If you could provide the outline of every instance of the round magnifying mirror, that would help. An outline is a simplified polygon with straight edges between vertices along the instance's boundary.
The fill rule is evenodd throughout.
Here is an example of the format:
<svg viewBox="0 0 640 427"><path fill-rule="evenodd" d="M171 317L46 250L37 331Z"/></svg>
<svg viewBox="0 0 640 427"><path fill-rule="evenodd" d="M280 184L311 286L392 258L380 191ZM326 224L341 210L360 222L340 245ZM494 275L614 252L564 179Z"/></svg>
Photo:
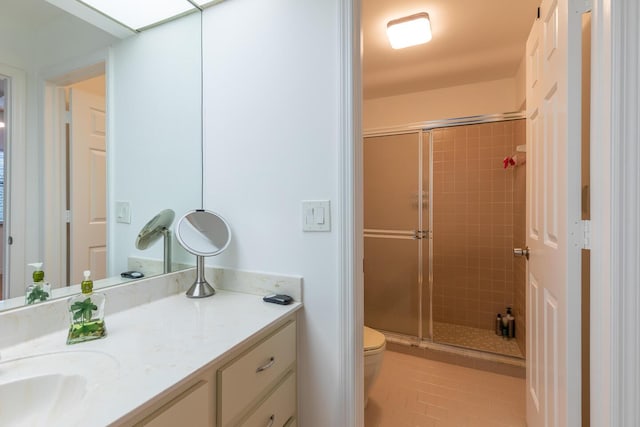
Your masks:
<svg viewBox="0 0 640 427"><path fill-rule="evenodd" d="M206 210L194 210L187 213L181 217L176 226L176 236L179 243L189 252L196 255L197 265L197 276L195 282L187 292L186 295L192 298L201 298L213 295L216 292L206 280L204 272L204 257L217 255L226 249L230 242L231 238L231 230L226 220L216 213Z"/></svg>

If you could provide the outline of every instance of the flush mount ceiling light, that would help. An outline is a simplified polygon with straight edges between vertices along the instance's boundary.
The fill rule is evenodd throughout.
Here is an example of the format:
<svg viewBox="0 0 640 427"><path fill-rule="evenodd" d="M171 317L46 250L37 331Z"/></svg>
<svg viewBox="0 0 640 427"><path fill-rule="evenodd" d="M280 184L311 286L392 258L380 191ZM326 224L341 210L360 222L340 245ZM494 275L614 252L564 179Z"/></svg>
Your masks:
<svg viewBox="0 0 640 427"><path fill-rule="evenodd" d="M400 49L412 46L426 43L431 40L432 36L429 16L427 12L422 12L413 15L389 21L387 25L387 35L392 48L396 49Z"/></svg>
<svg viewBox="0 0 640 427"><path fill-rule="evenodd" d="M137 31L199 9L188 0L77 0L80 2L124 25Z"/></svg>

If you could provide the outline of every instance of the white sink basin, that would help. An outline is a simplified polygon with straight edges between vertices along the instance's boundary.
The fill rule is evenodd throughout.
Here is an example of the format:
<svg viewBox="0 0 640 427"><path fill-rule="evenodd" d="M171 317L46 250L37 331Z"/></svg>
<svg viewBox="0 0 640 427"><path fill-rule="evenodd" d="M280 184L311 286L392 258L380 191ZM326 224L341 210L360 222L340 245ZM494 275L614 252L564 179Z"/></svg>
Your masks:
<svg viewBox="0 0 640 427"><path fill-rule="evenodd" d="M82 408L83 400L91 398L91 394L97 391L104 380L118 374L118 362L107 354L93 351L67 351L19 358L0 362L0 425L15 426L46 426L82 424L78 410Z"/></svg>
<svg viewBox="0 0 640 427"><path fill-rule="evenodd" d="M76 375L70 376L53 374L49 375L37 376L11 382L0 385L0 404L1 424L9 426L43 426L49 424L49 420L62 420L65 414L73 413L74 404L84 398L86 391L86 380L81 376Z"/></svg>

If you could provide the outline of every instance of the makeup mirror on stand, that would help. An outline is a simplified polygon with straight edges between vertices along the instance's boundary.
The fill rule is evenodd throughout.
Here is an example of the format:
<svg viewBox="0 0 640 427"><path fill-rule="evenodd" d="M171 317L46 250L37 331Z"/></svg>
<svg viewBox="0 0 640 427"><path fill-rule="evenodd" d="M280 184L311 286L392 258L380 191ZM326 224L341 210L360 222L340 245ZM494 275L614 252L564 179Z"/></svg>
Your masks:
<svg viewBox="0 0 640 427"><path fill-rule="evenodd" d="M171 272L172 268L171 232L170 228L176 215L172 209L165 209L152 218L143 228L138 235L135 244L136 248L143 251L152 245L162 237L164 237L164 261L163 271L165 274Z"/></svg>
<svg viewBox="0 0 640 427"><path fill-rule="evenodd" d="M225 250L231 241L231 230L226 220L217 214L208 210L198 209L187 213L178 221L176 229L176 236L179 243L189 252L196 255L196 280L186 294L190 298L202 298L214 295L216 290L206 281L204 269L204 257L217 255Z"/></svg>

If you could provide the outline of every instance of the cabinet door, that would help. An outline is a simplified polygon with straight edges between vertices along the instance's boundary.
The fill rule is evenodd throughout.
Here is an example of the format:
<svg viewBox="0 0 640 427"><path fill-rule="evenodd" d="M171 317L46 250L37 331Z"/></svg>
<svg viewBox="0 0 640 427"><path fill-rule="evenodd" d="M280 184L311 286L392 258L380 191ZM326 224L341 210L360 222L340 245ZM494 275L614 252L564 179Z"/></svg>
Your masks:
<svg viewBox="0 0 640 427"><path fill-rule="evenodd" d="M213 403L210 393L210 388L206 381L201 381L166 405L141 423L140 425L155 427L173 427L178 426L201 427L207 427L211 426L212 415L211 410Z"/></svg>

